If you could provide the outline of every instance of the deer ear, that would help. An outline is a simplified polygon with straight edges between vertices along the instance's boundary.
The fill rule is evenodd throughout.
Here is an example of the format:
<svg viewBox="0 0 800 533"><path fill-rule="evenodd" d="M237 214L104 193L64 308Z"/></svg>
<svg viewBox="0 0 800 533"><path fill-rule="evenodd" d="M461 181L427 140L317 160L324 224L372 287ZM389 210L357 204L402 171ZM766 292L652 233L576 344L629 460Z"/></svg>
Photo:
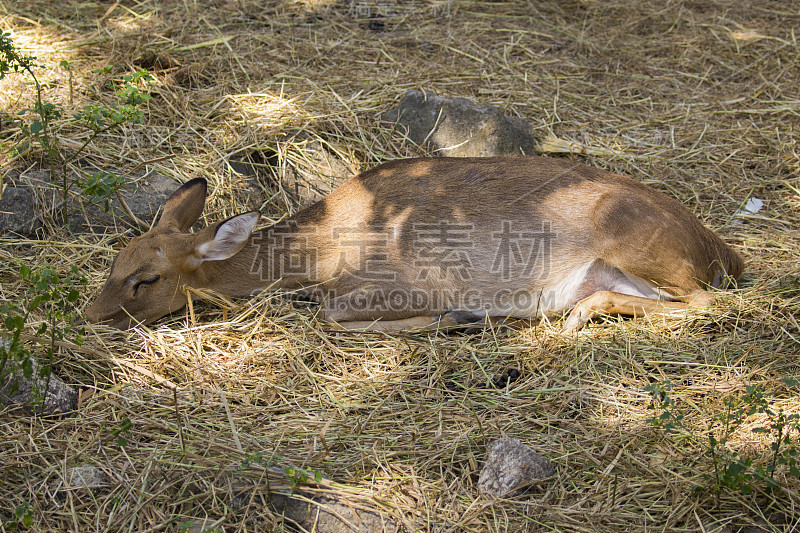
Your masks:
<svg viewBox="0 0 800 533"><path fill-rule="evenodd" d="M242 249L259 221L260 215L259 211L252 211L229 218L218 224L213 235L201 240L195 247L195 258L197 265L204 261L217 261L230 258Z"/></svg>
<svg viewBox="0 0 800 533"><path fill-rule="evenodd" d="M174 230L185 232L198 220L202 213L205 202L207 190L207 181L202 178L195 178L185 183L170 196L165 204L163 212L155 228Z"/></svg>

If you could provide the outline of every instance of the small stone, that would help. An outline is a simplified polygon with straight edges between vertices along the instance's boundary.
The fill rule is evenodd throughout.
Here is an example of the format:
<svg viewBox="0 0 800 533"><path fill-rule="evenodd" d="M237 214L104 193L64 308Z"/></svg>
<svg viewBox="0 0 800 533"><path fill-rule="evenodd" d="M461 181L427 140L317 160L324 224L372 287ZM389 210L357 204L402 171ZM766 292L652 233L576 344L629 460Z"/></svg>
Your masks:
<svg viewBox="0 0 800 533"><path fill-rule="evenodd" d="M481 493L490 497L503 497L536 481L548 478L554 474L555 469L549 461L536 453L518 439L512 438L502 438L491 444L487 449L487 459L479 477L478 486Z"/></svg>
<svg viewBox="0 0 800 533"><path fill-rule="evenodd" d="M79 491L82 492L109 488L109 482L108 478L104 472L95 466L88 464L78 466L67 469L64 478L60 477L51 482L49 486L53 494L59 498L63 498L68 493Z"/></svg>
<svg viewBox="0 0 800 533"><path fill-rule="evenodd" d="M108 486L108 479L104 472L93 465L85 464L80 466L69 469L66 476L67 484L64 488L101 488Z"/></svg>

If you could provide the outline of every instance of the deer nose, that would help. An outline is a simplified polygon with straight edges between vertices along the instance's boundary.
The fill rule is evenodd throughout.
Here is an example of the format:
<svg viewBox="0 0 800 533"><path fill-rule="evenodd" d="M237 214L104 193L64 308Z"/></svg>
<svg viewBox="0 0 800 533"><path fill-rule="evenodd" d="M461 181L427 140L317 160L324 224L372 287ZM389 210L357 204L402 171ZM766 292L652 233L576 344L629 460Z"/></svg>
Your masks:
<svg viewBox="0 0 800 533"><path fill-rule="evenodd" d="M83 318L85 322L87 321L91 323L97 323L100 321L100 317L99 313L96 309L96 305L92 304L85 312Z"/></svg>

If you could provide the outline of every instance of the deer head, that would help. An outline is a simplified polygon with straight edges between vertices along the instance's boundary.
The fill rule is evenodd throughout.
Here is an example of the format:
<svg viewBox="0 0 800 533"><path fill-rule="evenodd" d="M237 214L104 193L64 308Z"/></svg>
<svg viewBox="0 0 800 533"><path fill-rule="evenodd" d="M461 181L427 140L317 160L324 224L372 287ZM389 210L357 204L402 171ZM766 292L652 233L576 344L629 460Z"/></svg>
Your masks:
<svg viewBox="0 0 800 533"><path fill-rule="evenodd" d="M120 329L126 329L139 323L146 324L183 307L187 302L187 297L182 290L182 286L207 287L203 267L205 263L228 259L241 250L259 220L259 212L248 212L207 227L197 233L188 233L189 228L200 218L205 202L207 187L205 179L197 178L188 182L175 191L166 202L163 213L158 222L150 231L132 239L129 245L119 253L113 262L107 283L85 314L90 322L107 324Z"/></svg>

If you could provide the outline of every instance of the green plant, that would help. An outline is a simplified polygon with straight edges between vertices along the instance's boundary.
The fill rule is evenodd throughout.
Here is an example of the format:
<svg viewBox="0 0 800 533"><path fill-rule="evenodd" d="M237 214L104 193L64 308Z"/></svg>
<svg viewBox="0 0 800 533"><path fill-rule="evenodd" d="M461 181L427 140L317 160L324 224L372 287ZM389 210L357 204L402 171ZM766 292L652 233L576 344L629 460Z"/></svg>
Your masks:
<svg viewBox="0 0 800 533"><path fill-rule="evenodd" d="M78 180L77 183L83 194L90 199L93 203L102 204L105 211L108 212L110 208L110 198L126 185L125 180L118 175L104 171L99 171L90 175L86 179Z"/></svg>
<svg viewBox="0 0 800 533"><path fill-rule="evenodd" d="M667 381L662 383L658 382L644 388L644 390L650 393L652 397L650 408L661 412L659 415L648 419L649 423L669 433L673 432L682 426L684 415L677 407L674 400L670 394L674 387L671 382Z"/></svg>
<svg viewBox="0 0 800 533"><path fill-rule="evenodd" d="M1 32L0 37L0 79L3 79L10 71L27 73L34 82L35 90L35 101L32 108L26 108L19 112L20 117L33 112L38 118L33 119L30 123L21 122L17 123L25 140L21 143L11 148L12 155L17 155L27 150L30 146L30 141L35 140L40 145L52 172L55 167L54 157L57 152L56 146L58 139L50 136L50 123L61 116L61 107L53 104L42 102L42 87L34 70L41 67L36 62L37 57L30 55L25 55L15 48L9 32Z"/></svg>
<svg viewBox="0 0 800 533"><path fill-rule="evenodd" d="M28 150L32 141L40 146L54 183L59 183L62 195L62 220L66 223L68 194L72 185L77 185L84 196L89 197L92 202L103 203L108 212L109 198L125 185L124 180L104 170L85 179L70 177L70 165L97 137L126 123L142 123L144 115L140 107L150 99L149 95L140 91L138 86L151 80L151 76L145 69L124 75L121 83L111 85L115 90L115 101L111 105L95 104L84 106L80 113L73 115L74 122L83 126L89 133L87 139L70 155L61 154L58 137L53 130L53 123L63 116L62 104L43 101L43 88L36 75L36 69L42 67L36 63L37 57L23 54L15 48L10 33L4 32L0 35L0 80L11 71L25 73L33 79L35 90L35 101L32 108L26 108L19 112L20 120L17 124L24 140L11 148L12 155L18 155ZM69 74L70 104L73 98L73 67L68 61L61 61L60 66ZM113 68L107 66L94 72L100 74L109 74ZM28 122L24 121L27 115L34 116Z"/></svg>
<svg viewBox="0 0 800 533"><path fill-rule="evenodd" d="M788 414L781 409L775 410L759 385L747 385L743 394L729 394L722 399L724 410L713 417L711 427L706 439L699 438L685 422L685 414L671 394L674 388L670 382L652 384L644 389L652 394L650 408L658 413L647 421L667 433L680 433L703 445L705 455L711 459L714 474L706 474L705 478L710 480L718 497L723 489L737 490L749 495L754 489L754 483L759 482L765 484L765 490L770 491L781 488L774 476L780 469L784 469L786 474L800 479L800 472L797 461L798 455L796 442L800 431L800 415ZM766 415L767 423L752 429L753 433L770 436L771 459L769 463L755 466L753 458L744 456L729 447L731 437L753 415ZM785 383L790 388L799 385L796 380L786 378Z"/></svg>
<svg viewBox="0 0 800 533"><path fill-rule="evenodd" d="M311 478L318 483L322 480L323 476L322 472L317 470L297 468L290 466L283 466L284 473L289 483L290 487L295 487L301 483L308 483ZM277 455L273 454L269 459L265 460L262 452L257 452L247 455L242 461L241 469L246 470L253 464L265 466L271 466L277 464L281 457Z"/></svg>
<svg viewBox="0 0 800 533"><path fill-rule="evenodd" d="M121 448L125 448L128 443L126 436L130 436L130 431L132 424L130 420L126 417L121 420L119 427L111 431L111 433L116 439L116 444Z"/></svg>
<svg viewBox="0 0 800 533"><path fill-rule="evenodd" d="M290 487L294 488L301 483L308 483L310 478L309 474L313 474L313 479L318 483L322 481L322 474L320 471L312 469L308 470L297 468L290 466L284 466L284 472L289 482Z"/></svg>
<svg viewBox="0 0 800 533"><path fill-rule="evenodd" d="M275 462L275 457L273 454L272 458L265 462L263 456L263 452L259 451L248 455L244 458L242 460L240 469L244 470L249 469L252 464L272 466Z"/></svg>
<svg viewBox="0 0 800 533"><path fill-rule="evenodd" d="M800 468L798 468L798 450L792 437L792 433L800 433L800 415L796 413L787 414L781 407L777 412L768 405L762 411L770 418L768 426L754 428L752 432L770 435L772 456L771 462L765 466L759 466L756 472L757 477L766 481L770 490L778 488L775 478L775 473L780 467L784 467L790 475L800 479ZM798 381L787 377L784 381L788 387L797 387Z"/></svg>
<svg viewBox="0 0 800 533"><path fill-rule="evenodd" d="M33 355L24 343L22 337L31 316L37 310L45 317L35 331L36 336L43 338L45 364L39 365L39 377L46 380L47 384L44 391L39 391L40 397L36 402L43 404L48 387L52 363L56 347L56 341L69 337L77 344L81 345L84 329L78 323L73 304L81 294L77 286L85 285L86 281L75 266L71 267L70 274L62 278L53 267L46 265L33 270L25 264L19 266L19 276L28 287L18 301L5 301L0 306L2 321L0 332L0 382L5 382L5 377L11 372L21 371L25 378L29 379L33 376L34 368Z"/></svg>
<svg viewBox="0 0 800 533"><path fill-rule="evenodd" d="M26 501L14 509L14 517L9 521L4 524L0 523L0 526L8 527L10 530L23 528L28 529L32 527L33 521L33 517L30 502Z"/></svg>

